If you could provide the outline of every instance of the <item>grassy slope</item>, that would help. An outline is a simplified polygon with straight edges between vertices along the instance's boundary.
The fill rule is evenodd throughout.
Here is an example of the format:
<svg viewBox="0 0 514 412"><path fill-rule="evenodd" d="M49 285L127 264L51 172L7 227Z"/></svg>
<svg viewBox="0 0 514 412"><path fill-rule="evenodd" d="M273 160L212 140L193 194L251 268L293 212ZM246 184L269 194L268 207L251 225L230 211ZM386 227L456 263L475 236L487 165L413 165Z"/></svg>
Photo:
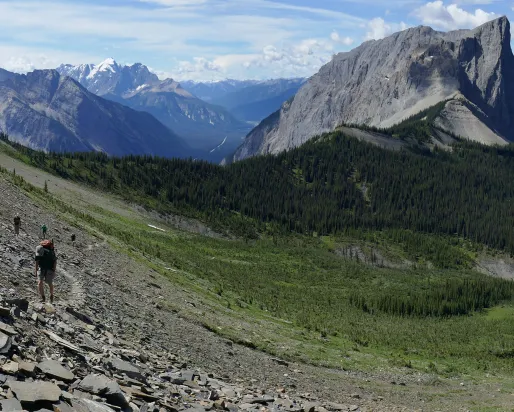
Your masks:
<svg viewBox="0 0 514 412"><path fill-rule="evenodd" d="M358 370L373 370L403 367L446 375L465 374L481 376L483 372L502 374L511 371L513 366L514 326L513 307L509 304L469 316L446 319L430 318L402 318L379 313L371 315L349 305L346 297L356 289L368 294L388 287L404 294L421 289L429 282L440 285L446 278L460 279L482 277L464 265L451 269L429 269L426 264L429 255L408 242L393 241L394 237L389 233L356 234L347 238L309 238L292 236L273 240L265 238L250 243L209 238L167 228L167 233L150 229L145 218L124 217L97 206L93 215L84 212L91 206L76 204L69 206L66 197L58 197L33 188L17 178L17 184L25 187L35 199L53 208L67 219L109 240L119 248L146 262L178 285L189 290L203 302L204 309L200 311L172 302L168 303L187 316L191 316L218 333L282 356L321 364ZM410 260L417 263L417 267L402 269L378 268L338 256L334 251L340 246L349 244L372 248L396 261ZM473 259L475 250L464 242L456 244L454 240L426 236L429 241L445 242L458 254Z"/></svg>

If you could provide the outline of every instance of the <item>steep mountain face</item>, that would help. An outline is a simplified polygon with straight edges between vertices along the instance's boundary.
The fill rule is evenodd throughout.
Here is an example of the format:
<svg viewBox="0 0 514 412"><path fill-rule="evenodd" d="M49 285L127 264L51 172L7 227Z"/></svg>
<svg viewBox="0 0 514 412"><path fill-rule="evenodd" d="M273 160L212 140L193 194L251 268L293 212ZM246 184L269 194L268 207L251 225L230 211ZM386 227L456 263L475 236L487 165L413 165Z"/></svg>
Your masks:
<svg viewBox="0 0 514 412"><path fill-rule="evenodd" d="M257 123L259 122L280 108L283 103L296 94L296 93L306 80L302 78L295 79L274 79L262 81L243 81L229 80L220 82L206 83L184 82L182 84L184 88L200 98L210 101L227 109L237 118L252 123Z"/></svg>
<svg viewBox="0 0 514 412"><path fill-rule="evenodd" d="M137 111L97 96L91 93L70 77L62 76L55 70L38 70L25 75L10 74L0 81L0 130L7 133L12 139L32 148L58 152L69 151L101 151L114 155L139 154L151 154L169 157L184 157L189 155L190 149L181 139L149 114Z"/></svg>
<svg viewBox="0 0 514 412"><path fill-rule="evenodd" d="M381 127L391 126L439 102L448 102L434 120L435 126L465 138L490 144L503 144L514 139L514 58L510 45L510 23L505 16L472 30L462 30L446 33L438 32L428 27L418 27L394 34L382 40L366 42L350 52L338 54L304 85L292 100L285 103L275 115L265 120L248 135L245 142L235 155L236 160L262 153L275 153L298 146L316 135L333 130L342 124L363 124Z"/></svg>
<svg viewBox="0 0 514 412"><path fill-rule="evenodd" d="M182 88L180 84L171 79L167 79L162 81L145 66L139 63L131 66L121 66L111 58L97 65L83 65L79 66L63 65L57 69L60 73L70 76L78 81L91 92L130 107L136 110L150 113L185 140L190 147L204 151L201 157L210 159L209 151L215 148L225 139L228 143L224 152L216 156L215 162L222 159L220 157L234 151L251 128L248 124L236 119L226 109L204 102Z"/></svg>

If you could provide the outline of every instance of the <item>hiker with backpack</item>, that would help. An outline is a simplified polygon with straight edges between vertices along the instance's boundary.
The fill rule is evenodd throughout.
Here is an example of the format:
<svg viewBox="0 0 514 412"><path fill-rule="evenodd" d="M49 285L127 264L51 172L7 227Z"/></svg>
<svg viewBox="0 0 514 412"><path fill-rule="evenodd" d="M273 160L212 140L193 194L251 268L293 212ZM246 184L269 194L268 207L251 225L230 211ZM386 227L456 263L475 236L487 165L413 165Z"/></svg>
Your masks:
<svg viewBox="0 0 514 412"><path fill-rule="evenodd" d="M44 240L36 247L35 266L36 277L38 277L38 289L42 302L46 301L45 294L44 283L48 284L50 291L50 303L53 303L54 297L54 286L53 282L55 277L55 273L57 261L54 248L53 242L49 240Z"/></svg>

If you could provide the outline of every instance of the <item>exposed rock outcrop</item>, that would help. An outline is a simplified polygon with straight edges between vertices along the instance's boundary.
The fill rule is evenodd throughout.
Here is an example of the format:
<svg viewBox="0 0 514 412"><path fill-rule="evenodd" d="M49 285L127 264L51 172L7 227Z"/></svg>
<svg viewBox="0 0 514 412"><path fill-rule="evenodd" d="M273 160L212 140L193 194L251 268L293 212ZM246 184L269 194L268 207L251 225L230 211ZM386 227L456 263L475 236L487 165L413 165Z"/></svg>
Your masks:
<svg viewBox="0 0 514 412"><path fill-rule="evenodd" d="M502 144L514 139L514 92L514 58L510 45L510 24L505 16L487 23L473 30L462 30L444 33L422 26L405 30L378 41L368 41L350 52L338 54L304 85L293 99L284 104L279 112L264 121L248 135L242 147L236 152L235 161L258 154L275 153L298 146L316 135L333 130L342 124L363 124L380 127L389 127L440 102L449 101L434 122L438 127L466 138L490 144L495 143Z"/></svg>

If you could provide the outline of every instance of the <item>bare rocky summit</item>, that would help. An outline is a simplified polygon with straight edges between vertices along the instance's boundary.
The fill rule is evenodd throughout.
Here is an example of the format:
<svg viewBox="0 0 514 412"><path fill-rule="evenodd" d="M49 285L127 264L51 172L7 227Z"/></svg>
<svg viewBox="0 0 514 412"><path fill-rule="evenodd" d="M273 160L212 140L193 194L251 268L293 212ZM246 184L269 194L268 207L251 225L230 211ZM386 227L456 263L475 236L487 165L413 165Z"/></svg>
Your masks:
<svg viewBox="0 0 514 412"><path fill-rule="evenodd" d="M506 16L487 23L473 30L462 30L445 33L422 26L405 30L378 41L369 41L349 52L338 54L304 85L294 97L283 105L280 111L269 117L250 133L235 155L235 161L258 154L275 153L298 146L315 136L333 130L343 124L389 127L440 102L448 102L433 123L439 128L468 139L489 144L504 144L514 139L514 58L510 45L510 24Z"/></svg>

